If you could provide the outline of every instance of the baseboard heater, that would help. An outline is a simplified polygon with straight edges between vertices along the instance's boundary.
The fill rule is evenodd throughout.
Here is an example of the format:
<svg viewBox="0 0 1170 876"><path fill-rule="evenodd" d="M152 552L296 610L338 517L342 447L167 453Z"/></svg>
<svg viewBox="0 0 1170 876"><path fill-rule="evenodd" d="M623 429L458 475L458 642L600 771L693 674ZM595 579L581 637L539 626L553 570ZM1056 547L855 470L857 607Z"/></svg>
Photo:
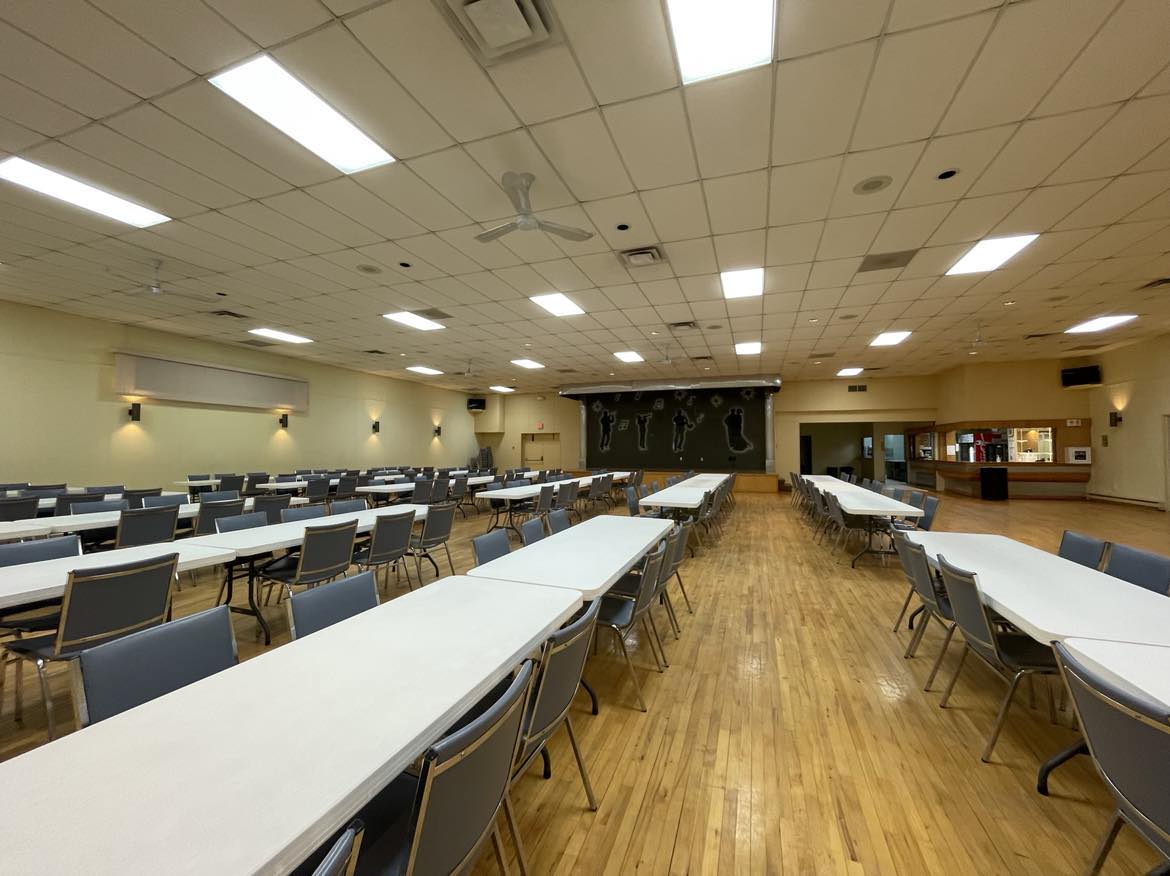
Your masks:
<svg viewBox="0 0 1170 876"><path fill-rule="evenodd" d="M305 380L212 364L170 359L157 356L115 352L114 390L118 395L213 406L270 410L303 411L308 409L309 383Z"/></svg>
<svg viewBox="0 0 1170 876"><path fill-rule="evenodd" d="M1137 499L1106 494L1094 493L1087 493L1086 497L1090 499L1124 504L1128 504L1160 510L1166 510L1165 504L1154 500Z"/></svg>

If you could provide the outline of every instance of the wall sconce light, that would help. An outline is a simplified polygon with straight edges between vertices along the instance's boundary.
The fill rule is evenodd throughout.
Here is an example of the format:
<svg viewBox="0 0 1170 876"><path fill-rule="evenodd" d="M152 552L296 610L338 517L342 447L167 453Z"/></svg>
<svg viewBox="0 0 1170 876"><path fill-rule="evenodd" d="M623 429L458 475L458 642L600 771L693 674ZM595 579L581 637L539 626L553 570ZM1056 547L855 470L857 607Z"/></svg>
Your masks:
<svg viewBox="0 0 1170 876"><path fill-rule="evenodd" d="M1123 421L1122 414L1118 411L1111 411L1109 414L1109 426L1115 428L1121 425Z"/></svg>
<svg viewBox="0 0 1170 876"><path fill-rule="evenodd" d="M287 412L281 414L278 421L282 428L288 428L289 424L289 416Z"/></svg>
<svg viewBox="0 0 1170 876"><path fill-rule="evenodd" d="M133 422L139 422L141 419L141 403L135 402L129 406L128 412L129 420Z"/></svg>
<svg viewBox="0 0 1170 876"><path fill-rule="evenodd" d="M434 437L441 437L442 433L442 426L435 426L433 431Z"/></svg>
<svg viewBox="0 0 1170 876"><path fill-rule="evenodd" d="M380 421L376 420L372 422L372 433L377 434L380 432Z"/></svg>

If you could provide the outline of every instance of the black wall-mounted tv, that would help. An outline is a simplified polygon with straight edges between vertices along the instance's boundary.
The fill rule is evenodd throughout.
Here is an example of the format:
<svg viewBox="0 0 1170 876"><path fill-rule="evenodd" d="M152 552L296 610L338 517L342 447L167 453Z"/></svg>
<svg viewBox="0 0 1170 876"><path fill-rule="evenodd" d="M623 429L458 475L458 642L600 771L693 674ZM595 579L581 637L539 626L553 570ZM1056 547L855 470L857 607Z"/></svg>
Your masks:
<svg viewBox="0 0 1170 876"><path fill-rule="evenodd" d="M1102 381L1100 365L1089 365L1077 367L1061 369L1061 378L1062 386L1066 388L1100 385Z"/></svg>

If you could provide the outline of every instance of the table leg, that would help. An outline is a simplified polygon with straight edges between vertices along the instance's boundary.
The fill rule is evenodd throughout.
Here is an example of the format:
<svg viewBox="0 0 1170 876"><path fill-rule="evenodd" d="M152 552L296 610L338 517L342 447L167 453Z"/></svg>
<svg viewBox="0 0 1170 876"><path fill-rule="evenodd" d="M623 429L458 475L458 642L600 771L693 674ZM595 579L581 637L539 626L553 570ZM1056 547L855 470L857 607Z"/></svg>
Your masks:
<svg viewBox="0 0 1170 876"><path fill-rule="evenodd" d="M1077 755L1089 753L1087 743L1083 738L1074 745L1056 754L1044 762L1039 769L1037 780L1037 791L1042 795L1048 796L1048 778L1053 771Z"/></svg>
<svg viewBox="0 0 1170 876"><path fill-rule="evenodd" d="M583 677L580 681L581 687L587 692L591 700L591 711L593 715L599 715L599 705L597 695L589 683Z"/></svg>
<svg viewBox="0 0 1170 876"><path fill-rule="evenodd" d="M271 631L256 600L256 577L255 558L250 556L249 561L247 585L248 593L248 608L232 606L233 594L234 573L230 566L225 593L225 603L231 612L251 615L255 617L264 634L264 642L266 646L271 644Z"/></svg>

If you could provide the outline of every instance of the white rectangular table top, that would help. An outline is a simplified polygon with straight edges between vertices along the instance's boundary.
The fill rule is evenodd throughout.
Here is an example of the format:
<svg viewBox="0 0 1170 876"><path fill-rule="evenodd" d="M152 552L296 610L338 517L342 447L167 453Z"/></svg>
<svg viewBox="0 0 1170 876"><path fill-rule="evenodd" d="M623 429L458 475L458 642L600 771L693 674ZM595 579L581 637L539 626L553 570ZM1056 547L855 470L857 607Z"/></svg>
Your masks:
<svg viewBox="0 0 1170 876"><path fill-rule="evenodd" d="M43 521L48 528L45 534L57 534L86 531L105 528L114 528L118 526L121 511L104 511L98 512L64 515L42 518L38 518L37 522ZM183 520L194 519L199 515L200 503L185 503L178 506L178 519ZM253 499L249 497L244 500L244 513L250 512L253 507ZM299 505L308 503L306 498L294 497L289 505Z"/></svg>
<svg viewBox="0 0 1170 876"><path fill-rule="evenodd" d="M579 478L569 478L564 481L552 481L544 484L532 483L524 486L508 487L483 493L482 498L501 499L512 501L528 499L539 495L542 487L553 485L554 493L559 492L559 485L575 480L583 489L588 487L593 483L606 475L592 475ZM631 472L611 472L615 482L628 478Z"/></svg>
<svg viewBox="0 0 1170 876"><path fill-rule="evenodd" d="M920 517L924 515L924 510L873 491L861 486L849 483L828 475L811 475L805 477L823 491L832 493L836 497L845 513L860 516L891 517Z"/></svg>
<svg viewBox="0 0 1170 876"><path fill-rule="evenodd" d="M191 488L208 487L219 486L220 480L216 478L206 478L208 479L189 480L175 480L175 485Z"/></svg>
<svg viewBox="0 0 1170 876"><path fill-rule="evenodd" d="M38 510L53 510L56 506L56 497L41 497L38 501ZM122 498L122 493L104 494L103 500L108 501L115 501ZM187 495L182 491L162 491L160 495ZM69 495L79 495L75 492L71 491Z"/></svg>
<svg viewBox="0 0 1170 876"><path fill-rule="evenodd" d="M270 481L266 483L256 484L252 486L256 489L270 491L280 491L284 490L293 491L299 491L306 487L307 482L303 480L296 480L292 481Z"/></svg>
<svg viewBox="0 0 1170 876"><path fill-rule="evenodd" d="M701 506L704 494L712 491L729 478L730 474L720 473L696 474L675 484L653 493L639 500L640 506L673 508L694 510Z"/></svg>
<svg viewBox="0 0 1170 876"><path fill-rule="evenodd" d="M908 538L923 545L932 561L941 554L951 564L975 573L986 604L1036 640L1046 642L1076 637L1170 646L1170 598L1014 540L999 535L909 531Z"/></svg>
<svg viewBox="0 0 1170 876"><path fill-rule="evenodd" d="M0 540L16 540L44 536L50 534L52 530L51 519L50 517L13 521L0 521Z"/></svg>
<svg viewBox="0 0 1170 876"><path fill-rule="evenodd" d="M1156 701L1166 708L1170 708L1170 647L1165 646L1075 638L1063 642L1077 658L1118 686L1136 692Z"/></svg>
<svg viewBox="0 0 1170 876"><path fill-rule="evenodd" d="M426 519L427 505L402 504L383 508L338 514L307 520L282 523L211 535L195 536L184 541L212 547L233 550L238 557L247 557L296 546L304 541L306 528L326 526L357 519L359 533L369 532L374 528L378 517L414 513L416 522Z"/></svg>
<svg viewBox="0 0 1170 876"><path fill-rule="evenodd" d="M573 589L581 592L585 599L592 600L603 594L668 533L673 525L670 520L609 515L599 515L468 571L469 576L519 581L538 585Z"/></svg>
<svg viewBox="0 0 1170 876"><path fill-rule="evenodd" d="M581 605L579 593L512 582L454 577L443 579L174 692L0 764L0 816L5 826L4 866L9 872L68 873L268 874L289 872L407 766ZM63 840L60 824L70 825Z"/></svg>
<svg viewBox="0 0 1170 876"><path fill-rule="evenodd" d="M174 553L179 553L178 572L221 564L235 558L232 550L193 544L192 540L180 540L172 543L134 547L12 566L0 567L0 609L43 599L63 596L69 571L116 565Z"/></svg>

